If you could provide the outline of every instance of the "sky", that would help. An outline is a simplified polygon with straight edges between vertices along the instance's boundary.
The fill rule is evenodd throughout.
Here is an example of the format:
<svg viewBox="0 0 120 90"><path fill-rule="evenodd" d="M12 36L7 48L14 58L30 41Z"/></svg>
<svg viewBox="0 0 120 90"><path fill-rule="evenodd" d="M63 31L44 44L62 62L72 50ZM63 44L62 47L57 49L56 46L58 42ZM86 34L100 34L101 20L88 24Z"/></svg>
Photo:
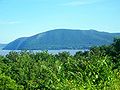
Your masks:
<svg viewBox="0 0 120 90"><path fill-rule="evenodd" d="M8 43L18 38L22 37L26 37L30 36L43 32L50 30L57 29L76 29L87 30L92 29L100 31L109 32L114 32L112 33L120 32L120 0L0 0L0 43Z"/></svg>

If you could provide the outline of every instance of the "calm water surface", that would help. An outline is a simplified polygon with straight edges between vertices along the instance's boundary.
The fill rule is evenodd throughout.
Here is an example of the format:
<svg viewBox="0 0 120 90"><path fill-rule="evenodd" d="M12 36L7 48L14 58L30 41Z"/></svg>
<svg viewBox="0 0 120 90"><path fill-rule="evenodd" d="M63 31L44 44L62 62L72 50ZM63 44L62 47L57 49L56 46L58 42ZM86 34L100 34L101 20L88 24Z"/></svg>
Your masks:
<svg viewBox="0 0 120 90"><path fill-rule="evenodd" d="M64 51L68 52L72 55L74 55L76 52L81 51L86 51L84 50L48 50L48 53L53 54L57 54L61 52L65 52ZM5 55L12 51L13 50L0 50L0 55ZM30 51L35 53L38 52L43 52L40 50L32 50ZM15 50L13 51L19 52L22 50Z"/></svg>

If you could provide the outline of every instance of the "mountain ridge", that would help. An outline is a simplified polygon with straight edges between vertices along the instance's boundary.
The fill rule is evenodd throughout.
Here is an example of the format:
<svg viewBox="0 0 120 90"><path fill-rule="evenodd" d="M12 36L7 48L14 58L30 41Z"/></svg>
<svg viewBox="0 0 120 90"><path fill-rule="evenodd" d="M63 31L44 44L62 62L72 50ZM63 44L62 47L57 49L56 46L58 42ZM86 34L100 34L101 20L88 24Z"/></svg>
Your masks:
<svg viewBox="0 0 120 90"><path fill-rule="evenodd" d="M92 46L101 45L107 45L112 43L114 37L119 36L120 36L120 33L116 33L100 32L92 29L88 30L84 30L72 29L56 29L52 30L41 33L28 37L25 37L19 38L11 42L4 48L2 49L7 50L47 50L54 49L52 50L57 49L77 49L88 48Z"/></svg>

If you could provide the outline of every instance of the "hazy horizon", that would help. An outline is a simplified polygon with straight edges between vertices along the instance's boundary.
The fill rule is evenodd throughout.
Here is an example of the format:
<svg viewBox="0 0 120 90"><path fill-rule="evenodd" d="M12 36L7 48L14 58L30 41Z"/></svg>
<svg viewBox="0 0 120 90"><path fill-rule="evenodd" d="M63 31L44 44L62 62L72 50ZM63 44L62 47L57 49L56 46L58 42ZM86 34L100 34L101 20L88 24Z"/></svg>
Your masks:
<svg viewBox="0 0 120 90"><path fill-rule="evenodd" d="M74 30L77 30L80 31L81 29L63 29L62 27L61 29L52 29L52 30L43 31L43 32L37 33L33 35L25 36L24 37L30 37L41 33L48 32L48 31L53 31L53 30L73 30L74 31ZM10 42L7 43L0 43L0 44L8 44L9 43L16 40L16 39L23 38L23 37L19 37L12 40ZM84 30L84 31L94 30L94 29ZM95 30L95 31L98 31L98 32L105 32L105 31L98 31L98 30ZM106 32L106 33L111 33L111 32ZM120 32L116 32L116 33L120 33ZM83 30L82 30L83 31ZM113 33L113 32L112 32Z"/></svg>
<svg viewBox="0 0 120 90"><path fill-rule="evenodd" d="M0 31L1 35L0 36L0 43L8 43L18 38L22 37L26 37L30 36L43 32L55 29L62 29L60 28L69 29L75 29L86 30L93 29L99 31L109 32L116 33L120 32L120 14L119 9L120 11L120 4L119 6L120 1L116 0L117 1L109 0L62 0L15 0L0 0Z"/></svg>

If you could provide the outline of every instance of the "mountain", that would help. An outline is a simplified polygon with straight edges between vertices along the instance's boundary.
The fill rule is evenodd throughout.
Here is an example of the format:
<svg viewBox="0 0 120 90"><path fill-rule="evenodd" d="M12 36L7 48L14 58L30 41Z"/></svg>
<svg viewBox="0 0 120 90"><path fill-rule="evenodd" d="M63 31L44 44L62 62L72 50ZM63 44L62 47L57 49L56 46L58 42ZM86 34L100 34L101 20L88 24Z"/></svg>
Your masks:
<svg viewBox="0 0 120 90"><path fill-rule="evenodd" d="M0 50L4 48L6 45L7 44L0 44Z"/></svg>
<svg viewBox="0 0 120 90"><path fill-rule="evenodd" d="M114 37L116 37L120 36L120 33L113 33L103 32L99 32L95 30L79 30L63 29L56 29L54 30L53 30L41 33L30 37L26 37L20 38L16 40L11 42L4 48L2 49L7 50L48 50L53 49L51 50L56 49L79 49L88 48L92 46L95 46L111 44L113 40Z"/></svg>

